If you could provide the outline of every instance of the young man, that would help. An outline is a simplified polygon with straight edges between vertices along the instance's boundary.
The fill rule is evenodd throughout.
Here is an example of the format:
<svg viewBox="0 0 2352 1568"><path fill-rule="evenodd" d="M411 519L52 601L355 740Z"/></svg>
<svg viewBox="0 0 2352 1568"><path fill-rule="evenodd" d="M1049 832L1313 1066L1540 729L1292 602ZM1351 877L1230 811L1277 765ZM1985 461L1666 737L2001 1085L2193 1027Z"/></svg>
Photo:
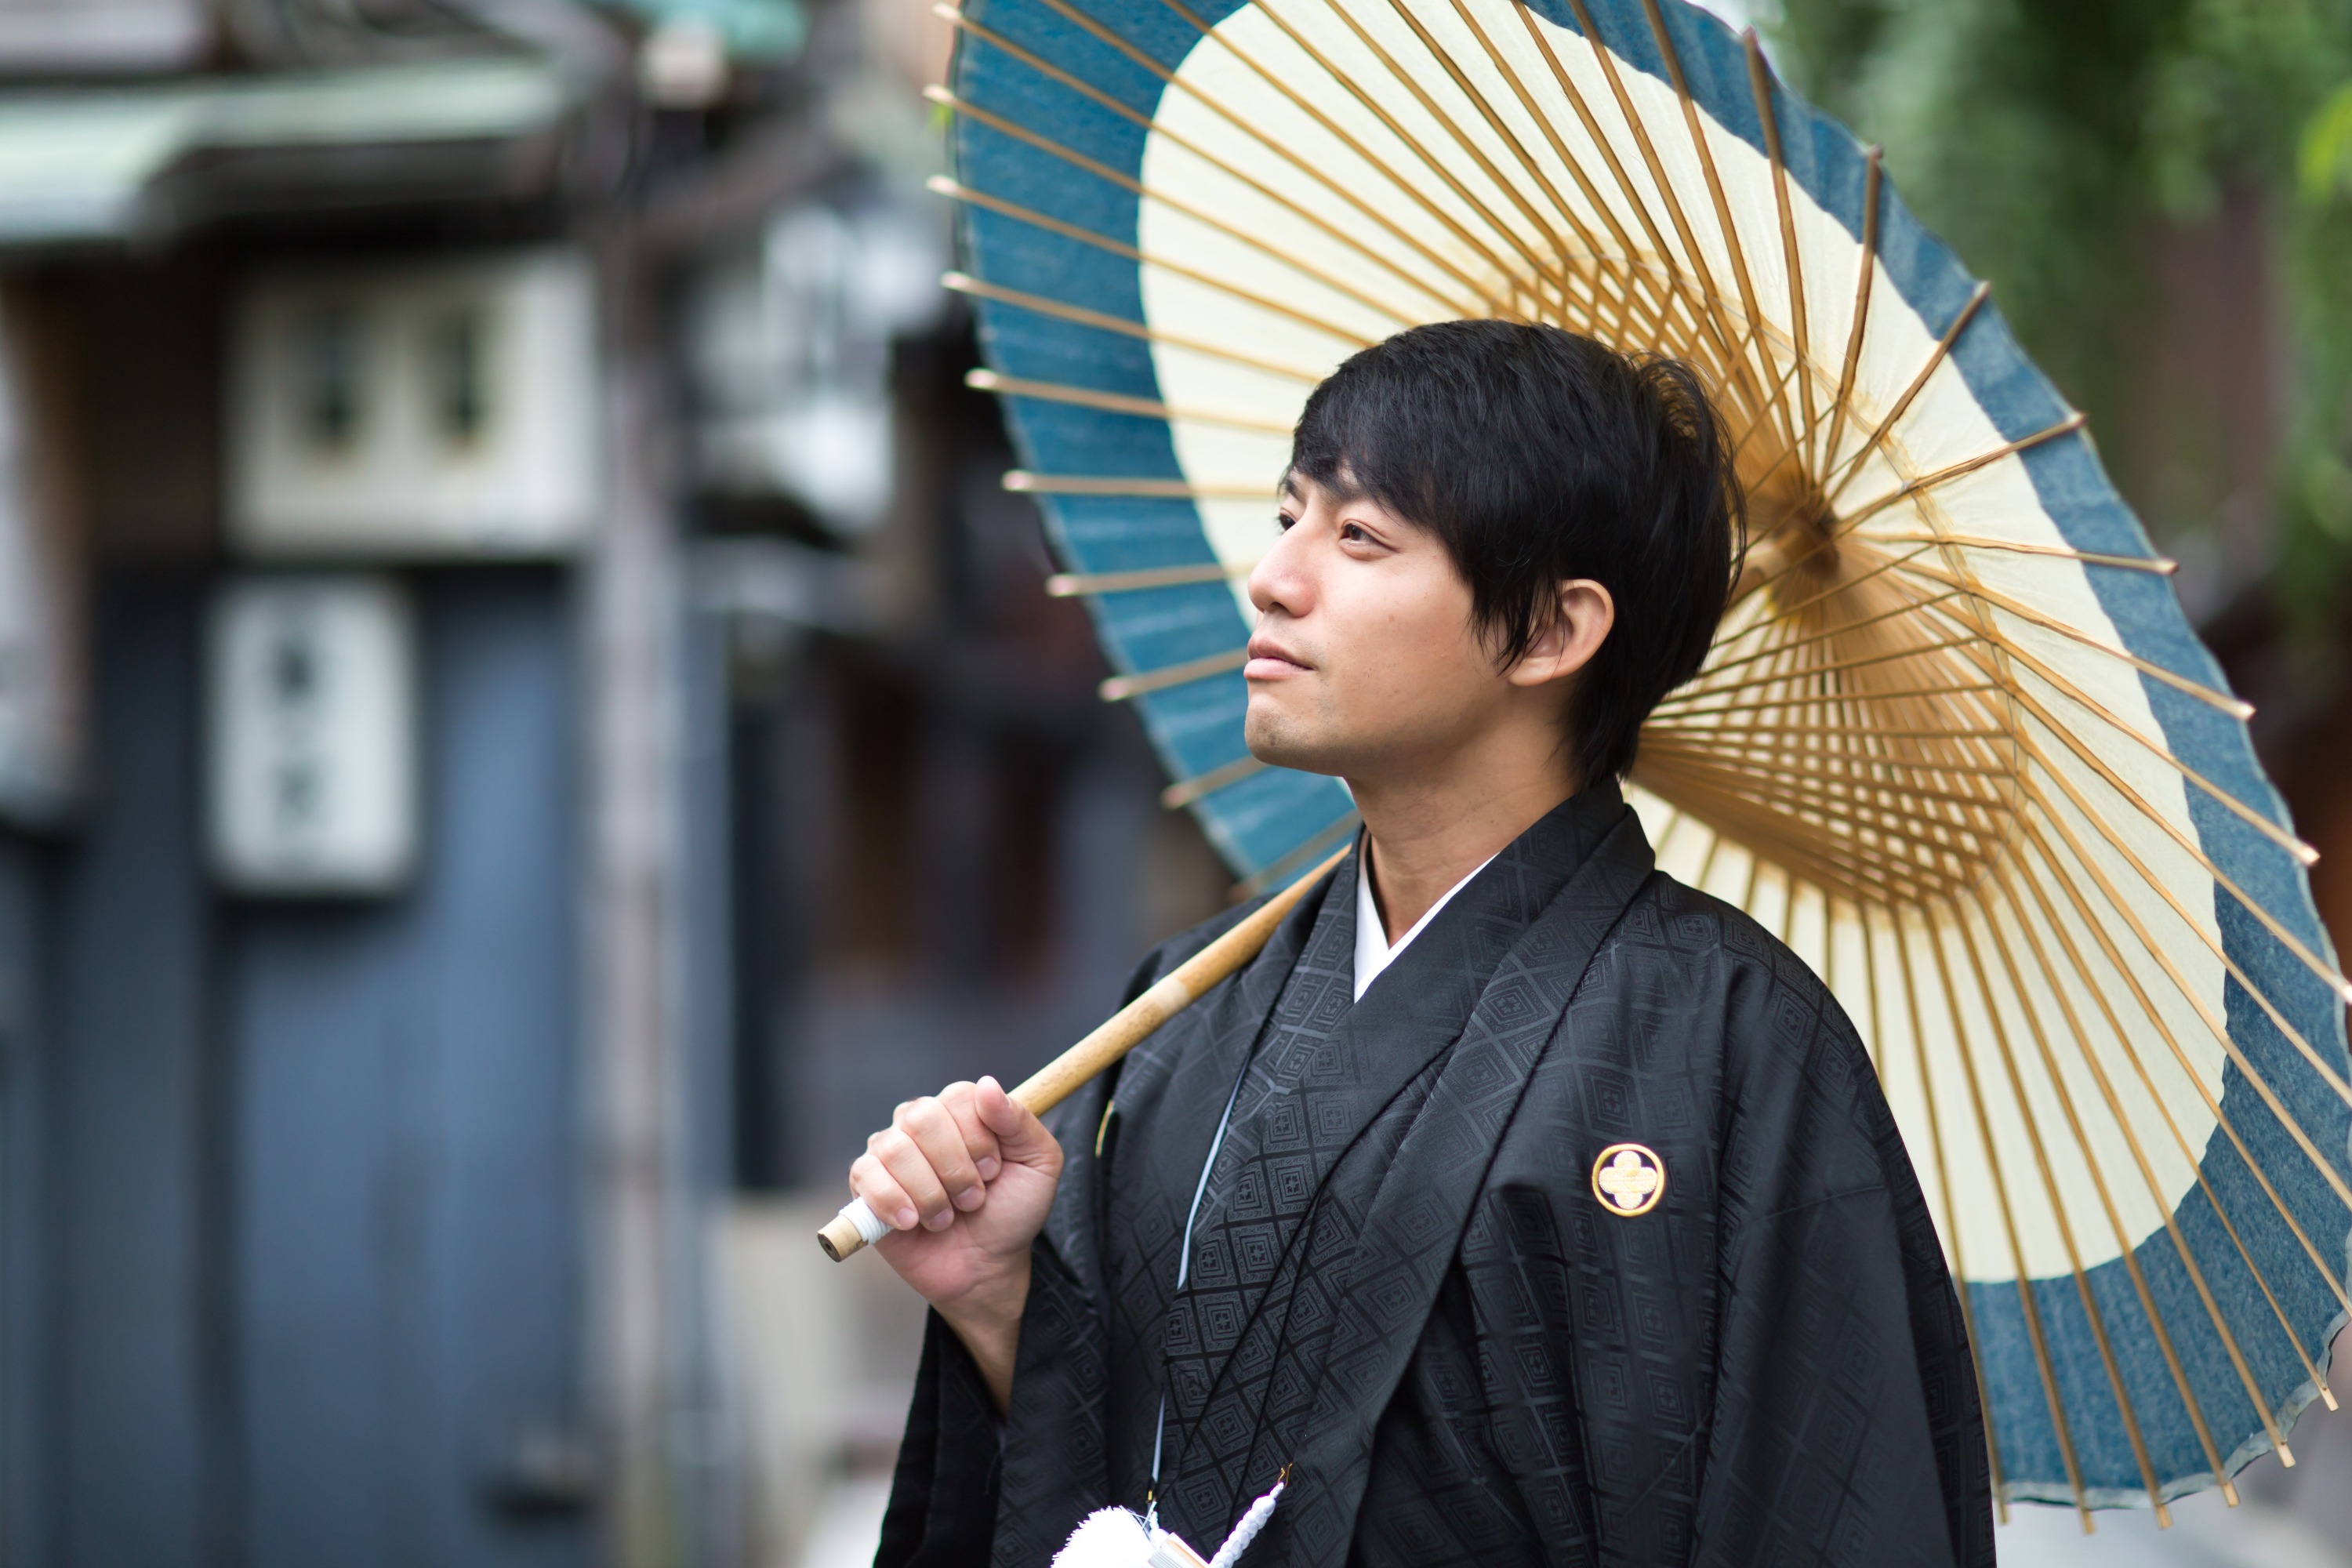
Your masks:
<svg viewBox="0 0 2352 1568"><path fill-rule="evenodd" d="M1253 574L1247 742L1265 761L1344 777L1365 822L1357 854L1292 912L1259 957L1041 1125L987 1079L906 1105L852 1169L852 1185L896 1230L880 1249L935 1309L878 1562L1040 1568L1088 1510L1120 1503L1210 1545L1287 1465L1290 1484L1252 1564L1991 1564L1987 1452L1958 1306L1910 1166L1854 1029L1806 966L1745 916L1660 874L1618 786L1650 708L1698 668L1734 574L1731 480L1718 426L1691 375L1548 327L1457 321L1412 330L1353 357L1312 395L1297 427L1278 542ZM1138 971L1138 991L1239 917L1236 911L1163 945Z"/></svg>

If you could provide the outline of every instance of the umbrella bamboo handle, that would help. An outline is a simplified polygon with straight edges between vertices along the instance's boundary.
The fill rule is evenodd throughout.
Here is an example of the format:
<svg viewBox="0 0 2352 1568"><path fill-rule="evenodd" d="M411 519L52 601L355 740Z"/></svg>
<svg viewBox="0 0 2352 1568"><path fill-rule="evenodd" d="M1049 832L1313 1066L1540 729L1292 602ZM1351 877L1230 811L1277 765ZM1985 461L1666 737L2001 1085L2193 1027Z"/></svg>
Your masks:
<svg viewBox="0 0 2352 1568"><path fill-rule="evenodd" d="M1352 845L1342 848L1184 963L1011 1092L1010 1099L1040 1116L1118 1060L1221 981L1252 961L1299 900L1342 859ZM890 1233L861 1198L855 1198L818 1232L818 1242L828 1256L837 1262Z"/></svg>

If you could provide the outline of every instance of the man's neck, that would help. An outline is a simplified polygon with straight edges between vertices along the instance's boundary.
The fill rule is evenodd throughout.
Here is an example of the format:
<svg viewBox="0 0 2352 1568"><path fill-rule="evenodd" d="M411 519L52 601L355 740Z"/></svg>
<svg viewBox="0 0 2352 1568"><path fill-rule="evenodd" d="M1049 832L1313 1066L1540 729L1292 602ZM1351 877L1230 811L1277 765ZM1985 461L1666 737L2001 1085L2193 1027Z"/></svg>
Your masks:
<svg viewBox="0 0 2352 1568"><path fill-rule="evenodd" d="M1388 942L1393 944L1452 889L1577 791L1577 780L1548 767L1495 787L1491 783L1471 785L1453 781L1418 786L1349 780L1367 828L1369 874Z"/></svg>

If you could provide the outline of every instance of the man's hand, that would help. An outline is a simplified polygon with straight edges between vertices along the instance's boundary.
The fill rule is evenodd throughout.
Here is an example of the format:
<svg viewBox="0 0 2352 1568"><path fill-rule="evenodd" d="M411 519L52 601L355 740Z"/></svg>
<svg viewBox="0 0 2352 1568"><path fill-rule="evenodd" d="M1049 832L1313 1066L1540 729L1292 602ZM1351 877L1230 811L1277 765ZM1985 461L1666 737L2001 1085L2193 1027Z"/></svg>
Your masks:
<svg viewBox="0 0 2352 1568"><path fill-rule="evenodd" d="M973 1357L1001 1410L1008 1406L1019 1330L1030 1280L1030 1248L1050 1209L1064 1163L1062 1149L1034 1114L1013 1101L992 1077L898 1105L891 1127L873 1135L849 1173L852 1189L893 1232L877 1245L882 1256L940 1313Z"/></svg>

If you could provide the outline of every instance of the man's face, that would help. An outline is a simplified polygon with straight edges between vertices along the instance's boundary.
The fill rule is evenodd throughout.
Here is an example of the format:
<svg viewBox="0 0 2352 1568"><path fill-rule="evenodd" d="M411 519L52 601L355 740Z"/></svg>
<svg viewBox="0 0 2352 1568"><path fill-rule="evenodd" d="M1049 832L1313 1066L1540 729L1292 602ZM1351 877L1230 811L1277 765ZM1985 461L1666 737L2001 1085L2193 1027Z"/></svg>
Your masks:
<svg viewBox="0 0 2352 1568"><path fill-rule="evenodd" d="M1293 476L1282 504L1284 532L1248 579L1259 618L1244 672L1250 690L1244 735L1250 751L1263 761L1306 771L1367 780L1424 766L1493 723L1513 689L1471 623L1472 594L1439 538L1368 499L1343 500L1311 480Z"/></svg>

